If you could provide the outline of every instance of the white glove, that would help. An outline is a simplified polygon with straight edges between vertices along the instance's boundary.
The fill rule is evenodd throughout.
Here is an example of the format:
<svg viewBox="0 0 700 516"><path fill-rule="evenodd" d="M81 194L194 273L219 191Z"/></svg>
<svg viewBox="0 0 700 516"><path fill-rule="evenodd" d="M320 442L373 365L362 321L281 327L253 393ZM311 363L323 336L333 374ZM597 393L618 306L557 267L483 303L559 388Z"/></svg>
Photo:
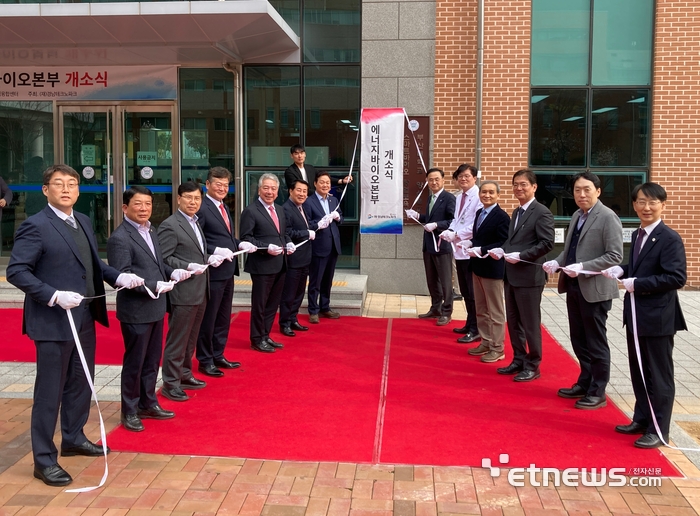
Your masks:
<svg viewBox="0 0 700 516"><path fill-rule="evenodd" d="M341 217L340 218L340 214L336 211L334 211L330 214L332 218L332 219L336 221L339 221Z"/></svg>
<svg viewBox="0 0 700 516"><path fill-rule="evenodd" d="M623 285L627 292L634 292L635 288L634 283L636 279L634 276L633 278L629 278L623 279L621 281Z"/></svg>
<svg viewBox="0 0 700 516"><path fill-rule="evenodd" d="M296 247L294 243L290 242L286 244L285 249L287 255L290 255L294 253L296 249Z"/></svg>
<svg viewBox="0 0 700 516"><path fill-rule="evenodd" d="M258 247L251 243L249 242L243 241L239 243L238 249L242 251L245 250L248 254L258 251Z"/></svg>
<svg viewBox="0 0 700 516"><path fill-rule="evenodd" d="M583 266L582 263L575 263L569 265L562 269L567 276L574 278L578 276L579 275L579 271L583 270Z"/></svg>
<svg viewBox="0 0 700 516"><path fill-rule="evenodd" d="M405 212L408 218L417 220L419 217L419 213L416 211L412 209L407 209L409 210L405 210Z"/></svg>
<svg viewBox="0 0 700 516"><path fill-rule="evenodd" d="M192 272L184 269L175 269L171 274L170 279L176 282L180 282L186 280L190 278L192 274Z"/></svg>
<svg viewBox="0 0 700 516"><path fill-rule="evenodd" d="M284 249L284 248L281 247L273 244L269 244L267 251L269 255L277 256L283 253Z"/></svg>
<svg viewBox="0 0 700 516"><path fill-rule="evenodd" d="M194 263L190 263L189 265L188 263L187 271L189 271L193 273L193 275L200 275L204 273L208 267L205 265Z"/></svg>
<svg viewBox="0 0 700 516"><path fill-rule="evenodd" d="M74 308L80 305L81 301L83 300L83 296L75 292L67 291L56 291L56 296L55 303L66 310Z"/></svg>
<svg viewBox="0 0 700 516"><path fill-rule="evenodd" d="M169 292L174 288L176 282L174 281L164 282L166 281L159 281L157 282L156 293L159 294Z"/></svg>
<svg viewBox="0 0 700 516"><path fill-rule="evenodd" d="M472 247L467 249L466 250L466 254L471 257L474 258L482 258L481 247Z"/></svg>
<svg viewBox="0 0 700 516"><path fill-rule="evenodd" d="M232 250L227 248L224 248L216 247L214 252L213 255L220 256L221 256L225 259L230 261L234 258L233 254L234 254Z"/></svg>
<svg viewBox="0 0 700 516"><path fill-rule="evenodd" d="M433 232L437 227L437 223L431 222L433 223L429 223L424 226L425 231L429 232Z"/></svg>
<svg viewBox="0 0 700 516"><path fill-rule="evenodd" d="M118 287L124 287L130 289L135 288L139 286L143 286L145 282L143 278L142 278L137 275L129 273L121 273L118 277L115 283Z"/></svg>
<svg viewBox="0 0 700 516"><path fill-rule="evenodd" d="M512 253L508 253L504 254L504 257L507 262L512 264L517 263L520 261L520 253L518 252L510 252Z"/></svg>
<svg viewBox="0 0 700 516"><path fill-rule="evenodd" d="M542 264L542 267L544 271L548 274L554 274L560 267L559 263L555 260L551 260Z"/></svg>
<svg viewBox="0 0 700 516"><path fill-rule="evenodd" d="M316 232L312 230L308 230L308 239L313 241L314 239L315 241L316 233Z"/></svg>
<svg viewBox="0 0 700 516"><path fill-rule="evenodd" d="M496 260L499 260L504 257L504 252L502 248L494 248L490 250L489 249L488 253L490 257Z"/></svg>
<svg viewBox="0 0 700 516"><path fill-rule="evenodd" d="M440 233L439 238L448 242L452 242L456 239L456 235L455 232L448 229Z"/></svg>
<svg viewBox="0 0 700 516"><path fill-rule="evenodd" d="M465 251L472 247L472 241L470 240L463 240L457 243L457 245L463 249Z"/></svg>
<svg viewBox="0 0 700 516"><path fill-rule="evenodd" d="M208 264L215 268L220 266L226 258L224 256L213 254L214 255L210 255L207 261Z"/></svg>
<svg viewBox="0 0 700 516"><path fill-rule="evenodd" d="M324 229L328 227L329 223L329 222L324 216L318 223L318 229Z"/></svg>
<svg viewBox="0 0 700 516"><path fill-rule="evenodd" d="M600 272L605 277L611 279L617 279L621 277L624 273L623 269L617 265L612 267L610 267Z"/></svg>

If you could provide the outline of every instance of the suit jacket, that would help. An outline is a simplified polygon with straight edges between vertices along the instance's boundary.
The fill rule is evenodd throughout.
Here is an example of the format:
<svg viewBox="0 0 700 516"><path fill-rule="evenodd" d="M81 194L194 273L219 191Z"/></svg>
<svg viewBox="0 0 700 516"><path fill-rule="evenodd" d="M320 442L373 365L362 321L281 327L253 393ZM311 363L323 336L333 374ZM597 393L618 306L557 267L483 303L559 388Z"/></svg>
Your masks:
<svg viewBox="0 0 700 516"><path fill-rule="evenodd" d="M338 226L343 223L344 219L341 211L338 207L338 211L341 219L337 221L333 220L327 228L318 231L315 239L312 243L312 252L313 256L325 257L330 255L333 248L338 255L342 254L339 228ZM312 223L317 226L319 221L325 216L325 212L317 196L314 192L307 199L304 204L308 209L311 214L310 224ZM329 208L330 212L334 212L340 201L335 197L328 194Z"/></svg>
<svg viewBox="0 0 700 516"><path fill-rule="evenodd" d="M495 205L478 228L477 225L483 207L477 211L473 226L472 247L481 247L481 254L486 256L484 259L476 258L470 259L469 265L472 272L480 277L494 279L503 279L505 268L505 259L496 260L486 254L491 249L502 247L508 236L508 230L510 221L510 217L499 205Z"/></svg>
<svg viewBox="0 0 700 516"><path fill-rule="evenodd" d="M151 227L150 232L155 252L155 256L144 239L139 232L132 224L125 220L111 235L107 243L107 253L109 264L122 272L137 274L145 280L145 284L155 295L158 281L169 281L173 268L164 263L156 231ZM165 315L167 308L167 296L164 294L154 301L143 287L138 287L134 289L122 289L117 294L117 319L125 323L134 324L149 323L161 320Z"/></svg>
<svg viewBox="0 0 700 516"><path fill-rule="evenodd" d="M298 244L308 239L309 233L309 229L315 231L318 225L311 220L311 212L307 205L301 205L307 219L304 219L297 206L291 199L288 199L283 206L286 220L286 235L293 243ZM312 246L313 240L305 244L288 257L288 267L293 268L302 268L310 265L312 256Z"/></svg>
<svg viewBox="0 0 700 516"><path fill-rule="evenodd" d="M65 310L56 304L52 307L47 306L57 290L77 292L82 295L86 294L86 270L71 231L50 207L46 206L43 210L25 220L20 226L15 235L14 247L6 273L8 281L25 293L23 320L23 331L34 341L72 341L73 337ZM102 261L97 254L97 245L90 218L74 210L74 217L83 229L89 242L93 263L95 295L101 296L105 293L103 281L114 286L120 272ZM108 327L106 302L104 297L98 297L90 305L94 320ZM73 310L73 315L77 328L81 327L81 310Z"/></svg>
<svg viewBox="0 0 700 516"><path fill-rule="evenodd" d="M186 218L179 210L163 221L158 228L158 238L164 262L174 269L187 269L189 263L206 264L210 255L206 253L207 243L204 233L200 227L200 232L204 245L204 253L200 247L196 234ZM175 305L199 305L207 299L209 294L209 267L202 275L192 275L189 279L175 285L174 289L169 294L170 302Z"/></svg>
<svg viewBox="0 0 700 516"><path fill-rule="evenodd" d="M286 243L291 241L286 235L286 220L283 209L274 203L275 210L279 222L280 230L278 231L269 213L258 197L253 202L246 207L241 214L240 221L240 235L242 240L252 243L258 247L258 252L247 254L244 270L252 274L276 274L281 271L285 271L287 266L285 253L275 256L268 254L269 243L285 248Z"/></svg>
<svg viewBox="0 0 700 516"><path fill-rule="evenodd" d="M4 178L0 177L0 199L4 199L6 203L6 207L9 207L13 199L13 194L11 190L3 179ZM0 207L0 217L1 219L3 209L4 208Z"/></svg>
<svg viewBox="0 0 700 516"><path fill-rule="evenodd" d="M589 214L581 230L576 250L575 263L582 263L584 270L595 271L600 271L621 263L623 254L622 227L619 217L599 200L589 211ZM581 292L585 300L590 303L619 298L619 289L616 280L610 279L600 275L578 275L578 281ZM570 247L572 236L583 211L578 210L573 216L570 222L565 243L564 249L556 259L560 266L564 267ZM562 293L566 292L566 285L567 277L563 272L559 274L558 291Z"/></svg>
<svg viewBox="0 0 700 516"><path fill-rule="evenodd" d="M286 169L284 174L286 187L288 190L292 188L294 183L299 180L303 180L302 174L297 165L294 163ZM315 167L306 163L303 166L307 175L307 181L309 184L309 196L314 190L314 183L316 175Z"/></svg>
<svg viewBox="0 0 700 516"><path fill-rule="evenodd" d="M432 254L452 254L452 247L450 243L440 239L438 237L441 232L449 228L455 215L455 210L456 200L454 195L443 189L435 201L431 213L428 215L429 200L427 204L425 213L420 215L419 220L422 224L437 223L437 227L432 233L425 231L423 237L423 242L422 251ZM435 250L435 242L439 244L438 251ZM433 241L433 234L435 239Z"/></svg>
<svg viewBox="0 0 700 516"><path fill-rule="evenodd" d="M681 237L661 221L647 238L636 261L630 255L630 263L622 266L624 278L635 277L634 288L638 335L649 337L673 335L678 331L687 329L680 305L677 290L684 286L687 278L685 249ZM626 292L624 300L623 324L632 325L630 294ZM631 249L633 250L639 232L635 232L632 238Z"/></svg>
<svg viewBox="0 0 700 516"><path fill-rule="evenodd" d="M509 228L508 237L503 247L505 253L520 252L520 259L536 263L532 264L520 262L512 264L506 262L504 276L513 287L528 287L543 286L548 279L540 264L544 263L546 254L553 248L554 238L554 219L551 211L536 200L534 200L515 226L518 207L513 211Z"/></svg>
<svg viewBox="0 0 700 516"><path fill-rule="evenodd" d="M233 221L227 207L226 210L232 232L228 231L220 210L215 205L205 194L200 210L197 214L198 222L206 237L208 254L213 254L217 247L230 249L234 252L238 251L239 240L235 238ZM210 268L210 279L213 281L228 280L239 274L238 260L236 256L230 263L227 259L218 268Z"/></svg>

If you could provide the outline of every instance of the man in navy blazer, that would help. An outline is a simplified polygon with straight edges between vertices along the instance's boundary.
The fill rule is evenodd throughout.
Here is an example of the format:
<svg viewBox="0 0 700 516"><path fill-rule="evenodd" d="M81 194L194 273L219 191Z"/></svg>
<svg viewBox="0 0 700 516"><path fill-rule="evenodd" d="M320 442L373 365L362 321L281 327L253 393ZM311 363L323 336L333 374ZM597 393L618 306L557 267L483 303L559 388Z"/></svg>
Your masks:
<svg viewBox="0 0 700 516"><path fill-rule="evenodd" d="M52 165L44 171L42 191L48 200L48 206L22 223L15 236L15 241L7 272L7 280L25 293L22 331L35 342L37 353L37 372L31 418L31 434L35 477L52 486L62 486L72 483L72 478L57 462L58 452L53 441L59 410L61 414L61 456L98 456L110 451L89 441L83 430L89 415L91 392L79 356L66 312L70 309L90 374L94 379L95 353L95 321L108 327L108 321L103 280L111 285L132 288L143 284L143 279L133 274L123 273L104 263L99 257L90 218L73 210L79 195L80 175L68 165Z"/></svg>
<svg viewBox="0 0 700 516"><path fill-rule="evenodd" d="M224 201L228 194L231 175L225 167L214 167L209 170L206 182L207 192L197 213L198 222L205 236L207 244L207 252L212 255L222 255L226 260L218 267L210 270L210 295L199 331L196 350L199 372L211 377L223 377L222 369L234 369L240 367L240 363L227 360L224 355L231 323L232 301L234 293L234 276L239 275L238 261L233 255L241 242L235 238L233 222L228 208Z"/></svg>
<svg viewBox="0 0 700 516"><path fill-rule="evenodd" d="M673 356L674 335L678 331L687 330L677 291L684 286L687 279L685 248L681 238L677 233L664 224L661 217L666 205L667 194L663 187L655 183L648 182L634 188L632 195L634 209L641 222L639 230L632 236L631 251L628 264L607 269L602 273L609 278L623 278L622 283L627 292L624 297L623 324L626 328L629 363L635 399L634 415L630 424L616 426L615 431L625 434L644 434L633 444L640 448L656 448L667 443L675 394ZM638 351L635 341L635 326L639 345ZM632 294L634 298L635 311L632 306Z"/></svg>
<svg viewBox="0 0 700 516"><path fill-rule="evenodd" d="M413 210L407 210L408 217L417 218L424 228L422 251L427 284L431 299L431 308L427 313L418 315L419 318L436 318L438 327L450 323L453 309L452 270L452 259L453 253L451 244L446 240L438 238L439 234L448 229L455 215L456 200L454 195L444 190L444 171L438 168L430 168L427 173L428 186L431 192L426 212L420 216Z"/></svg>
<svg viewBox="0 0 700 516"><path fill-rule="evenodd" d="M313 222L309 206L304 204L307 198L308 184L302 180L297 180L290 192L290 196L283 206L286 220L286 234L296 246L302 245L288 259L288 266L281 300L279 321L281 334L291 337L296 335L294 331L307 331L308 327L300 324L298 320L298 312L304 297L310 264L312 259L312 241L315 240L317 224Z"/></svg>
<svg viewBox="0 0 700 516"><path fill-rule="evenodd" d="M312 241L312 256L309 271L308 303L309 321L314 324L319 323L319 317L334 319L340 318L340 313L330 309L330 296L335 269L338 257L342 253L340 238L339 225L343 223L343 218L338 199L330 195L331 183L330 175L326 171L317 173L315 183L316 190L305 202L311 215L310 224L317 226L316 238Z"/></svg>

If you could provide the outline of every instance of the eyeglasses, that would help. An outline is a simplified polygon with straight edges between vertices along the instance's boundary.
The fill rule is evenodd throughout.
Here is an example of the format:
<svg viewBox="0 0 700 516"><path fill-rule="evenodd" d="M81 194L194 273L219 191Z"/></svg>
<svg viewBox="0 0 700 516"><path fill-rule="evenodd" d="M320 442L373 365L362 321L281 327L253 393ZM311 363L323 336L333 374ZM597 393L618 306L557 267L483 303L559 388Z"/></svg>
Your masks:
<svg viewBox="0 0 700 516"><path fill-rule="evenodd" d="M528 182L520 182L518 183L513 183L513 188L521 188L523 189L528 187L532 185Z"/></svg>
<svg viewBox="0 0 700 516"><path fill-rule="evenodd" d="M656 200L652 200L648 201L644 200L638 200L633 203L639 207L643 208L647 207L654 208L660 205L662 201Z"/></svg>
<svg viewBox="0 0 700 516"><path fill-rule="evenodd" d="M182 194L181 198L188 202L200 202L201 200L201 196L183 195Z"/></svg>
<svg viewBox="0 0 700 516"><path fill-rule="evenodd" d="M57 189L63 190L65 188L72 190L77 188L79 184L77 181L71 181L67 183L66 183L62 181L53 181L49 183L49 185Z"/></svg>

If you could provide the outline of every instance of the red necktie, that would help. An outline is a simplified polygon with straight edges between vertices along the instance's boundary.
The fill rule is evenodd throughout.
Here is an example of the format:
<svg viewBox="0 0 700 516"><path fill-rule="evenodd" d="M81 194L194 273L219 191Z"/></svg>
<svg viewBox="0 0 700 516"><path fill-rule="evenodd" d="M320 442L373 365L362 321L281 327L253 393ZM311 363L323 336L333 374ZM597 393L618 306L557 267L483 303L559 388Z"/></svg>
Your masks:
<svg viewBox="0 0 700 516"><path fill-rule="evenodd" d="M225 206L223 202L222 201L219 205L220 211L224 220L229 233L231 232L230 222L229 219Z"/></svg>
<svg viewBox="0 0 700 516"><path fill-rule="evenodd" d="M268 206L270 213L276 228L279 234L280 229L279 222L274 206Z"/></svg>
<svg viewBox="0 0 700 516"><path fill-rule="evenodd" d="M461 213L464 207L464 204L466 196L466 192L464 192L461 197L459 210L458 215L461 215Z"/></svg>

